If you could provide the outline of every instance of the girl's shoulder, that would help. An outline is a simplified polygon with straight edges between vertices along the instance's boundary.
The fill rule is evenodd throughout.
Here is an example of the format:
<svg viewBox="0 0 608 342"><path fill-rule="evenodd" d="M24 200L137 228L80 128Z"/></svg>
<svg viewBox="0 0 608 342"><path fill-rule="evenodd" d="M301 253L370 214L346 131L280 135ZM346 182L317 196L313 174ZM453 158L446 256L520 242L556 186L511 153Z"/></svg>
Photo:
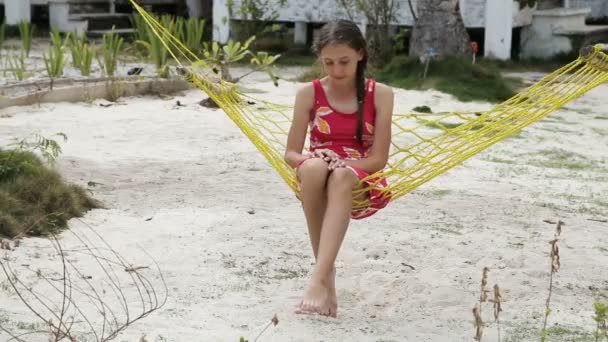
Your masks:
<svg viewBox="0 0 608 342"><path fill-rule="evenodd" d="M393 96L393 91L392 87L383 83L377 82L375 80L375 94L376 98L385 98L388 96Z"/></svg>
<svg viewBox="0 0 608 342"><path fill-rule="evenodd" d="M298 97L304 97L313 96L314 98L314 83L312 82L307 82L299 87L296 93L297 98Z"/></svg>

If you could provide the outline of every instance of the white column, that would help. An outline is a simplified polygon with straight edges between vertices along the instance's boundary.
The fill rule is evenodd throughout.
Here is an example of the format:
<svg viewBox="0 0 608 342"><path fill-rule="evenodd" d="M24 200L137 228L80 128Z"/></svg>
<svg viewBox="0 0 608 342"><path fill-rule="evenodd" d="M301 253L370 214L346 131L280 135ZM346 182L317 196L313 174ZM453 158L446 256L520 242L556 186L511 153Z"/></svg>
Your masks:
<svg viewBox="0 0 608 342"><path fill-rule="evenodd" d="M297 45L306 45L307 42L308 28L307 22L301 21L297 21L296 23L295 21L294 34L294 43Z"/></svg>
<svg viewBox="0 0 608 342"><path fill-rule="evenodd" d="M357 23L357 25L359 28L364 37L366 36L367 20L367 18L365 17L360 21L362 22Z"/></svg>
<svg viewBox="0 0 608 342"><path fill-rule="evenodd" d="M16 25L23 21L31 22L31 0L5 0L5 7L6 25Z"/></svg>
<svg viewBox="0 0 608 342"><path fill-rule="evenodd" d="M116 11L115 0L109 0L109 9L110 13L116 13Z"/></svg>
<svg viewBox="0 0 608 342"><path fill-rule="evenodd" d="M202 2L201 0L186 0L186 2L188 9L188 13L190 18L197 18L202 17L203 13Z"/></svg>
<svg viewBox="0 0 608 342"><path fill-rule="evenodd" d="M217 41L222 44L226 43L228 41L230 32L230 18L227 4L227 0L213 0L213 40Z"/></svg>
<svg viewBox="0 0 608 342"><path fill-rule="evenodd" d="M487 0L485 12L485 36L484 43L485 47L484 56L486 57L504 60L510 59L511 53L513 14L513 2L510 0Z"/></svg>
<svg viewBox="0 0 608 342"><path fill-rule="evenodd" d="M68 24L69 9L69 3L65 0L52 0L48 2L49 10L49 23L51 28L56 28L65 33L64 28Z"/></svg>

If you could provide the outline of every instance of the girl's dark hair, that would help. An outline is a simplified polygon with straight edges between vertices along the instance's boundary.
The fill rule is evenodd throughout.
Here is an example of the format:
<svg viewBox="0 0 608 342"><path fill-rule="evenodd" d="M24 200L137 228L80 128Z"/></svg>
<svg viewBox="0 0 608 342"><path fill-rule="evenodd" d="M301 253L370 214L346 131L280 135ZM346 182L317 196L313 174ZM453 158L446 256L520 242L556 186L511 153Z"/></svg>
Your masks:
<svg viewBox="0 0 608 342"><path fill-rule="evenodd" d="M359 143L362 144L363 122L363 116L365 93L365 71L367 64L368 56L365 38L359 28L354 22L346 20L337 20L325 24L321 29L319 35L314 44L313 48L316 54L320 54L321 50L325 47L332 44L344 44L359 52L363 52L363 59L357 63L356 80L356 90L358 106L356 136Z"/></svg>

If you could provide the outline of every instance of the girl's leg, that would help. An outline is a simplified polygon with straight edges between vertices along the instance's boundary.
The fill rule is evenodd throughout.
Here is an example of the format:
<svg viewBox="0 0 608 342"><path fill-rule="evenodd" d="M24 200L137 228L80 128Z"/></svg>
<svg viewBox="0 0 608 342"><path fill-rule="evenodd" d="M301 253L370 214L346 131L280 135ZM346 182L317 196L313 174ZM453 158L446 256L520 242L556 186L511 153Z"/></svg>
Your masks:
<svg viewBox="0 0 608 342"><path fill-rule="evenodd" d="M329 175L327 182L327 194L328 200L326 212L323 221L318 249L317 260L311 279L300 308L302 312L314 312L326 315L336 316L336 312L332 312L330 287L333 281L334 271L334 263L348 227L352 205L352 190L360 181L349 168L340 168L332 171Z"/></svg>
<svg viewBox="0 0 608 342"><path fill-rule="evenodd" d="M329 172L327 163L319 158L313 158L303 163L298 169L298 175L301 185L301 197L303 209L306 219L311 243L315 259L317 258L322 225L327 203L326 185Z"/></svg>

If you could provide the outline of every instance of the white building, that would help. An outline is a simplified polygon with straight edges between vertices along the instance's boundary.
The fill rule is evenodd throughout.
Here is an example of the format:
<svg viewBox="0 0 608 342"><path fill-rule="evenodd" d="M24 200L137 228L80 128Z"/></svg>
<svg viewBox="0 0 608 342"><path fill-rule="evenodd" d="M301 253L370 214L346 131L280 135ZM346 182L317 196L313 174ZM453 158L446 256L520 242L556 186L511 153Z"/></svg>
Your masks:
<svg viewBox="0 0 608 342"><path fill-rule="evenodd" d="M533 10L527 7L521 9L518 0L459 0L465 27L483 32L484 40L478 43L484 47L483 54L488 57L503 59L510 59L513 50L520 50L523 57L546 57L570 51L576 47L573 41L591 43L608 37L608 26L585 26L585 18L594 19L608 18L608 0L562 0L563 8L548 10ZM49 25L57 27L62 31L93 32L97 29L95 21L118 23L117 27L125 32L129 30L128 13L115 13L116 7L128 5L128 0L0 0L0 6L4 6L4 11L8 25L14 25L23 20L31 20L33 6L48 6L49 18ZM294 39L296 43L306 43L310 23L323 23L336 18L348 18L345 12L337 0L287 0L284 6L278 6L279 0L274 0L277 4L276 8L279 14L277 21L293 23L295 28ZM213 1L213 38L221 42L226 42L230 34L231 21L242 19L237 10L230 16L227 5L229 0L186 0L190 16L201 16L203 12L203 3ZM393 26L413 27L414 19L407 0L396 0L399 9ZM107 13L74 13L71 8L83 4L106 4ZM142 0L146 4L175 4L177 0ZM367 23L364 16L356 16L355 19L364 31ZM242 0L232 0L234 9L239 9ZM415 13L418 0L412 0Z"/></svg>
<svg viewBox="0 0 608 342"><path fill-rule="evenodd" d="M483 50L484 56L501 59L510 59L513 46L513 33L515 28L518 35L515 49L521 49L521 57L547 57L568 52L577 47L572 43L573 37L584 43L594 43L594 39L608 38L608 26L585 26L585 18L608 18L608 0L562 0L564 8L551 10L538 10L525 7L520 9L519 1L509 0L459 0L461 12L465 26L469 29L482 29L484 33ZM296 43L304 43L308 33L309 23L321 23L334 19L348 17L340 3L334 0L287 0L284 6L277 6L279 14L277 21L295 23L294 39ZM227 5L229 0L214 0L213 14L214 22L214 39L224 43L229 38L231 20L243 19L236 10L230 17ZM397 26L414 26L414 19L407 0L396 0L399 9L393 25ZM364 16L354 18L365 31L366 21ZM242 0L232 0L234 9L239 9ZM414 11L419 0L412 0Z"/></svg>

